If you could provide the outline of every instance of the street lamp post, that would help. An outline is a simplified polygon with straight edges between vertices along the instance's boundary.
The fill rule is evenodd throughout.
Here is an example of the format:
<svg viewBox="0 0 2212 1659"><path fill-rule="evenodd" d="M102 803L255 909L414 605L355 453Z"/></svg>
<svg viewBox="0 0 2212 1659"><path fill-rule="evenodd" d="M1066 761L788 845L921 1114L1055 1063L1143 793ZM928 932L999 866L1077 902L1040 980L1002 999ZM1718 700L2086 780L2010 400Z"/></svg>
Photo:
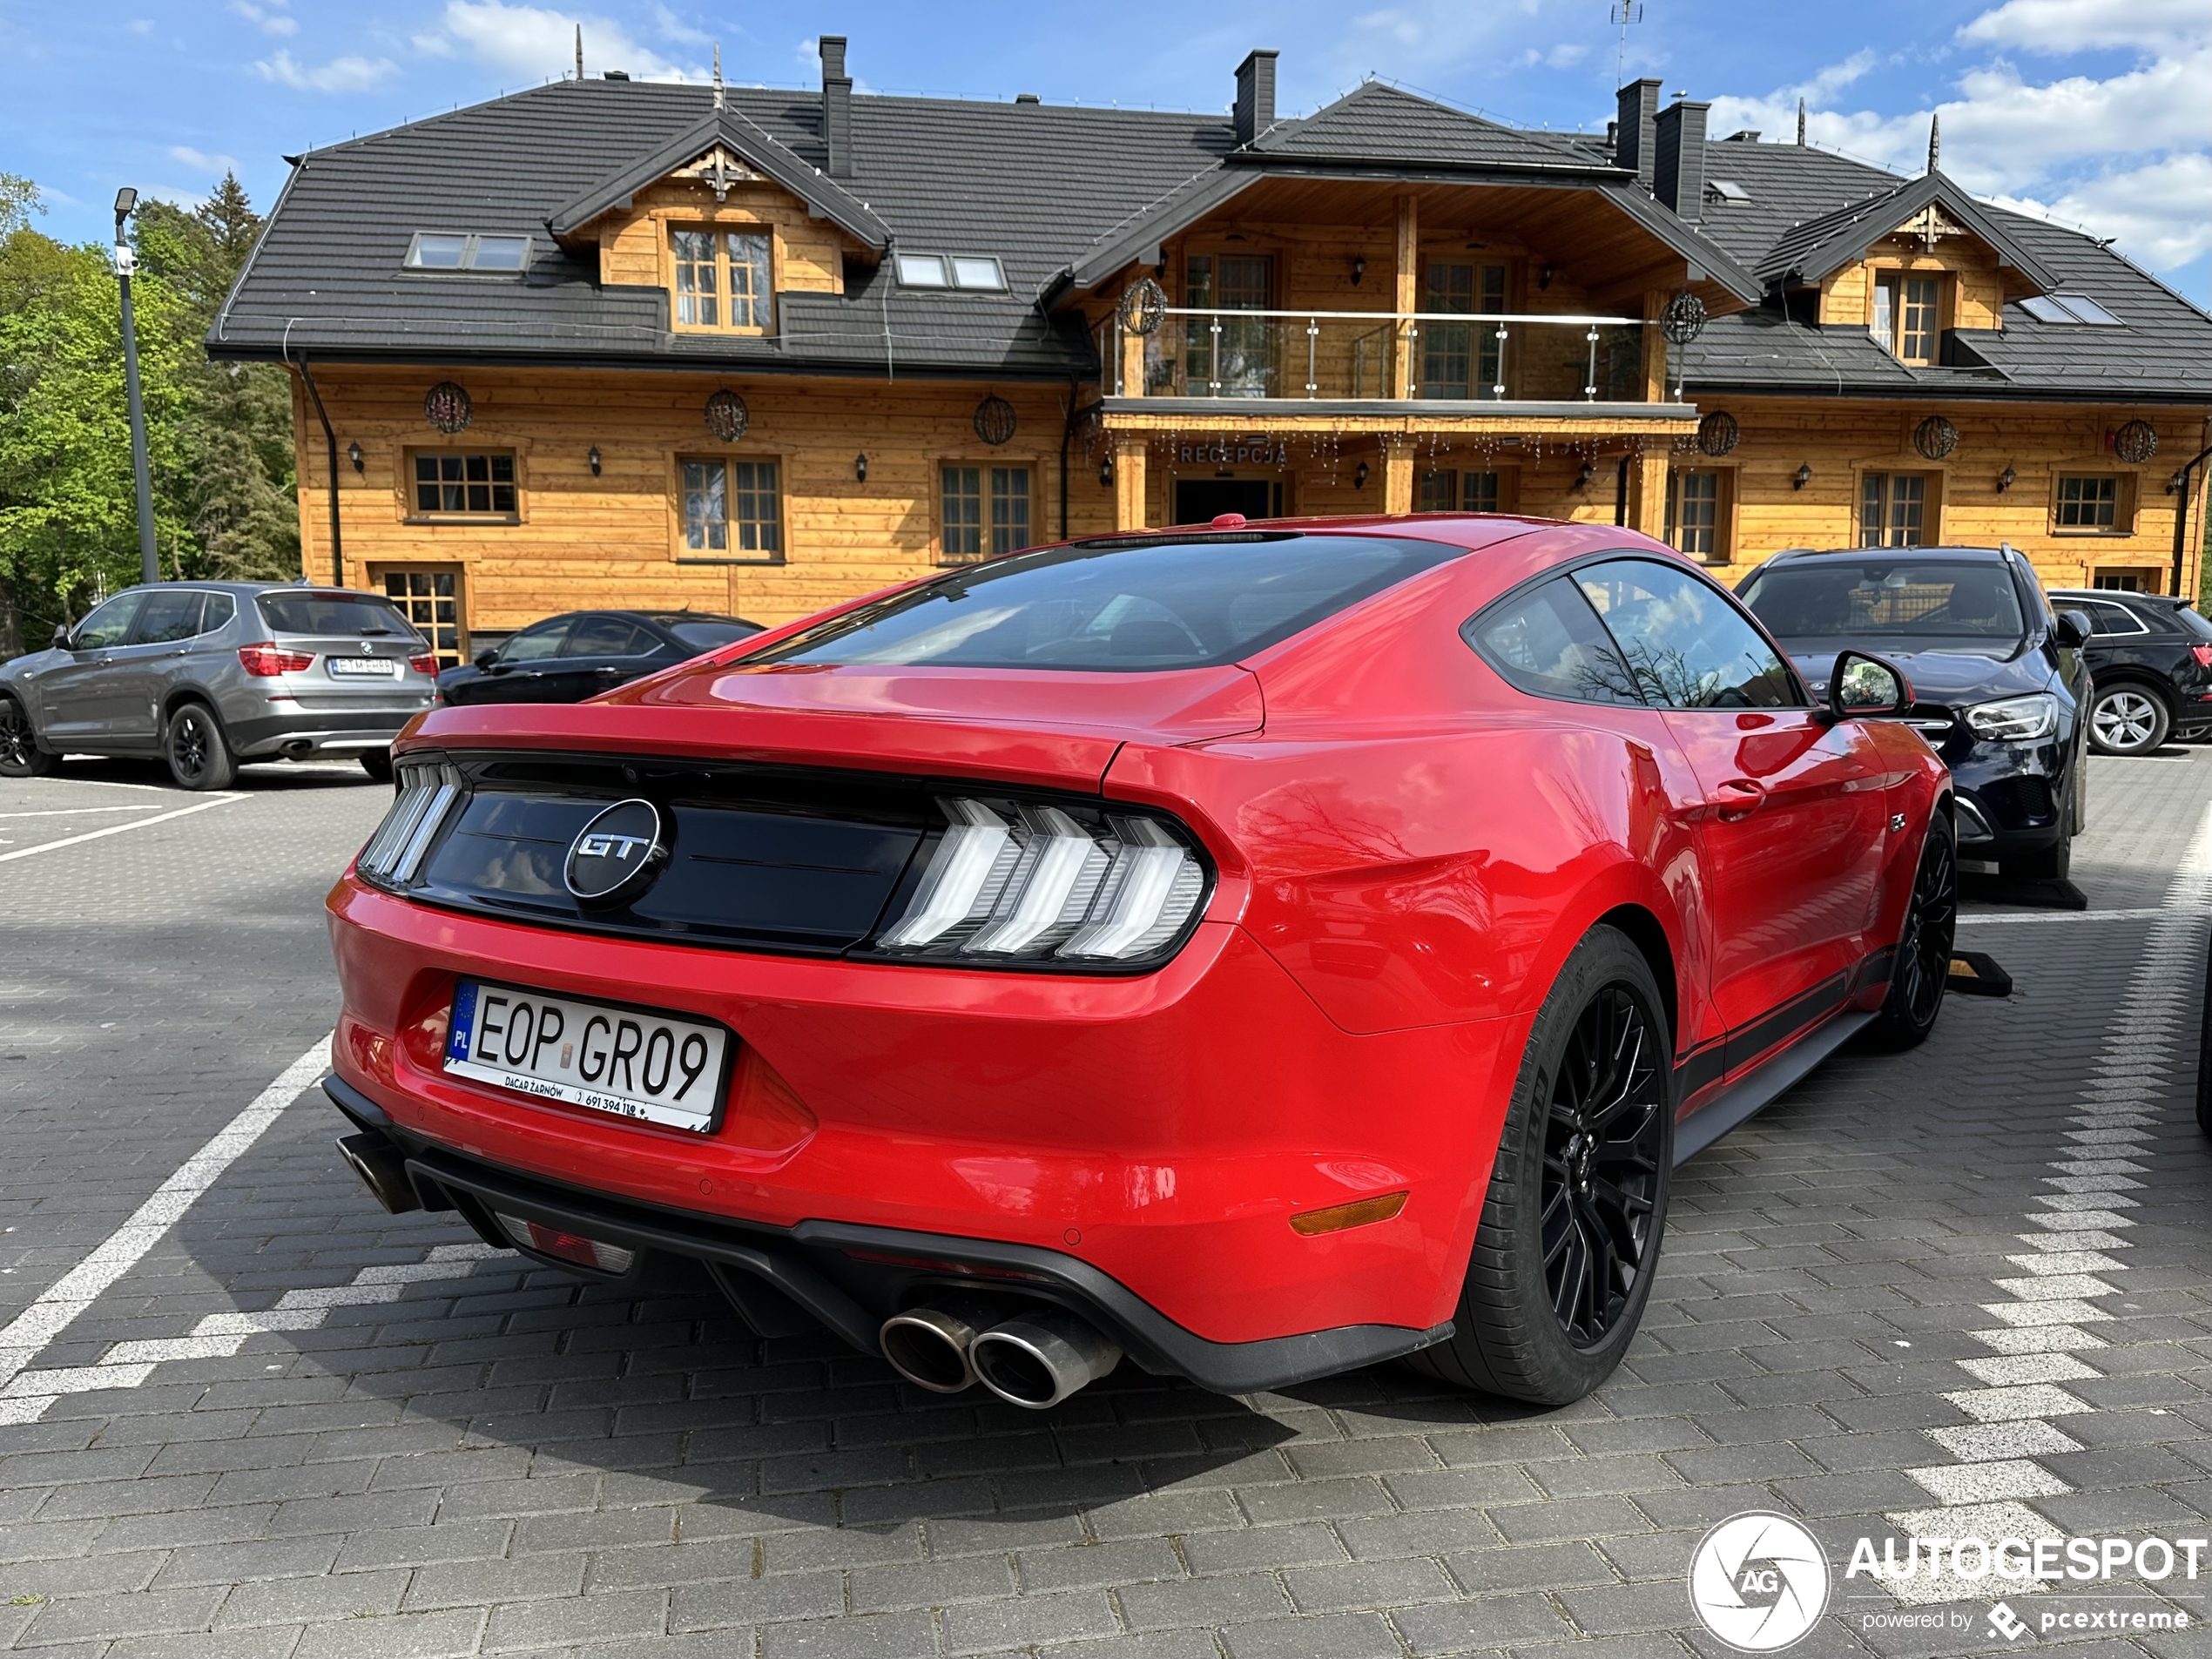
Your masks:
<svg viewBox="0 0 2212 1659"><path fill-rule="evenodd" d="M132 280L136 257L125 235L125 220L135 206L138 192L128 186L118 189L115 202L116 238L115 256L121 295L121 322L129 419L135 480L137 515L143 583L154 583L159 579L146 436L132 298Z"/></svg>

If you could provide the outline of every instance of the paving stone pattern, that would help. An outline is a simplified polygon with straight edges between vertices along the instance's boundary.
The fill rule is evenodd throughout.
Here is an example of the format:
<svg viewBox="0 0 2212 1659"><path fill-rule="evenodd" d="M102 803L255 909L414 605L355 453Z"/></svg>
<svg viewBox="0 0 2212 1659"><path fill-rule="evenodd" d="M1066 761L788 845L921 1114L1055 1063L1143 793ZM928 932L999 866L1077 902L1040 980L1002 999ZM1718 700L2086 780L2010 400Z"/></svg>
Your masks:
<svg viewBox="0 0 2212 1659"><path fill-rule="evenodd" d="M2012 1650L1982 1624L1993 1589L1967 1584L1966 1630L1865 1628L1901 1597L1839 1569L1857 1536L1898 1549L1937 1512L2065 1533L2204 1534L2212 1508L2212 1162L2190 1116L2202 898L2175 878L2212 795L2212 753L2095 763L2094 826L2076 853L2087 914L1969 906L1964 938L2016 975L2009 1001L1953 999L1932 1042L1905 1056L1845 1051L1773 1109L1682 1170L1656 1297L1629 1360L1593 1399L1548 1413L1440 1390L1393 1366L1238 1399L1122 1370L1051 1414L921 1394L827 1339L753 1339L700 1282L680 1276L630 1298L475 1245L447 1217L382 1217L337 1163L328 1109L302 1097L155 1248L8 1386L25 1420L0 1426L0 1648L70 1659L518 1654L766 1659L1028 1653L1096 1659L1355 1659L1471 1654L1720 1656L1689 1614L1683 1573L1703 1529L1747 1507L1803 1517L1839 1566L1830 1615L1797 1653L1913 1656ZM0 1317L41 1292L324 1029L334 1001L317 899L382 806L381 792L269 768L234 806L0 867L1 1019L0 1114L10 1153L0 1183ZM2080 1636L2072 1651L2167 1658L2212 1650L2197 1633ZM0 814L114 793L65 779L0 791ZM2211 1612L2196 1587L2115 1585L2171 1608ZM2069 1594L2014 1598L2025 1619Z"/></svg>

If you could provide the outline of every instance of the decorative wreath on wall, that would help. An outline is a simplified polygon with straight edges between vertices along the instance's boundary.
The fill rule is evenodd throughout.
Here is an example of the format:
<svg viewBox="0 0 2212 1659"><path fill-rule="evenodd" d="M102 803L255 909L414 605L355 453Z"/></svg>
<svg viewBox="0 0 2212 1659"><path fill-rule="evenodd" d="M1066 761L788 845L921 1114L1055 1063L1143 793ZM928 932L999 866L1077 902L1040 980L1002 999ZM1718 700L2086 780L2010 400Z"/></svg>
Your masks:
<svg viewBox="0 0 2212 1659"><path fill-rule="evenodd" d="M1122 303L1116 309L1122 320L1122 326L1134 334L1148 334L1156 332L1168 318L1168 291L1147 276L1134 287L1122 290Z"/></svg>
<svg viewBox="0 0 2212 1659"><path fill-rule="evenodd" d="M466 389L455 382L448 381L436 383L426 394L423 406L425 419L436 430L449 436L468 428L473 416L473 401Z"/></svg>
<svg viewBox="0 0 2212 1659"><path fill-rule="evenodd" d="M1716 457L1725 455L1734 449L1740 441L1740 427L1735 418L1726 412L1716 411L1704 416L1700 421L1696 432L1696 448L1705 455Z"/></svg>
<svg viewBox="0 0 2212 1659"><path fill-rule="evenodd" d="M1914 429L1912 440L1916 452L1930 461L1939 461L1948 457L1957 448L1959 435L1956 428L1947 418L1939 415L1931 415L1923 420Z"/></svg>
<svg viewBox="0 0 2212 1659"><path fill-rule="evenodd" d="M1687 345L1701 334L1708 320L1708 313L1703 302L1694 293L1685 290L1675 294L1669 301L1662 314L1662 326L1667 339L1677 345Z"/></svg>
<svg viewBox="0 0 2212 1659"><path fill-rule="evenodd" d="M2157 452L2159 441L2155 429L2147 421L2138 419L2127 421L2115 432L2113 446L2115 455L2124 462L2138 464L2149 461Z"/></svg>
<svg viewBox="0 0 2212 1659"><path fill-rule="evenodd" d="M749 425L749 410L743 398L732 391L723 389L712 393L705 401L704 412L705 423L711 434L724 442L734 442L745 434Z"/></svg>
<svg viewBox="0 0 2212 1659"><path fill-rule="evenodd" d="M973 419L974 428L978 437L988 445L999 446L1009 442L1015 434L1018 415L1012 405L996 395L988 395L978 403Z"/></svg>

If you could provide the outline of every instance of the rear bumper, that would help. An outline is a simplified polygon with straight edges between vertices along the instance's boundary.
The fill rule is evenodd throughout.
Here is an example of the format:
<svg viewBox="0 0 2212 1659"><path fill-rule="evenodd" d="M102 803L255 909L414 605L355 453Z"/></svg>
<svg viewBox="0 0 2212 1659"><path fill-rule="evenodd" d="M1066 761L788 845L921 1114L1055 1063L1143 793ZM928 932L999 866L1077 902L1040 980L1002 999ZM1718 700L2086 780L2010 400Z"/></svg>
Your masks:
<svg viewBox="0 0 2212 1659"><path fill-rule="evenodd" d="M637 1251L680 1257L705 1264L726 1284L732 1272L742 1277L732 1297L745 1312L764 1285L863 1352L878 1355L877 1330L890 1313L923 1300L933 1287L996 1290L1063 1306L1089 1319L1149 1372L1181 1377L1224 1394L1277 1389L1412 1352L1449 1337L1451 1324L1420 1332L1392 1325L1352 1325L1243 1343L1211 1342L1177 1324L1111 1277L1066 1252L1005 1243L818 1220L781 1229L614 1198L549 1182L452 1152L400 1128L359 1091L333 1076L322 1084L335 1105L359 1127L383 1133L407 1154L408 1175L428 1204L457 1209L486 1241L503 1249L514 1246L494 1217L513 1215Z"/></svg>
<svg viewBox="0 0 2212 1659"><path fill-rule="evenodd" d="M351 754L388 746L404 726L430 706L428 701L407 706L359 711L302 711L258 714L244 718L226 718L224 725L234 753L243 758L299 752L298 745L308 745L304 752L339 752Z"/></svg>

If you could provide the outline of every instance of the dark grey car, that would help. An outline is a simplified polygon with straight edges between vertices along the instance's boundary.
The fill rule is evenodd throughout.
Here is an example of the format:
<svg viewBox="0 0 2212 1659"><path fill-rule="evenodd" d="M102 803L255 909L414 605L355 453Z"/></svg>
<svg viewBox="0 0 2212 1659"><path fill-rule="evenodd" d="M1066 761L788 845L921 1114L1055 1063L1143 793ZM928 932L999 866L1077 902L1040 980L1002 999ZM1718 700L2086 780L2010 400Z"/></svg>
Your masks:
<svg viewBox="0 0 2212 1659"><path fill-rule="evenodd" d="M227 787L241 761L331 754L358 759L373 777L389 777L389 741L435 698L435 663L428 643L383 597L354 591L263 583L174 583L129 589L109 598L74 625L57 631L52 647L0 664L0 776L30 776L55 770L66 752L165 758L177 784L190 790Z"/></svg>

